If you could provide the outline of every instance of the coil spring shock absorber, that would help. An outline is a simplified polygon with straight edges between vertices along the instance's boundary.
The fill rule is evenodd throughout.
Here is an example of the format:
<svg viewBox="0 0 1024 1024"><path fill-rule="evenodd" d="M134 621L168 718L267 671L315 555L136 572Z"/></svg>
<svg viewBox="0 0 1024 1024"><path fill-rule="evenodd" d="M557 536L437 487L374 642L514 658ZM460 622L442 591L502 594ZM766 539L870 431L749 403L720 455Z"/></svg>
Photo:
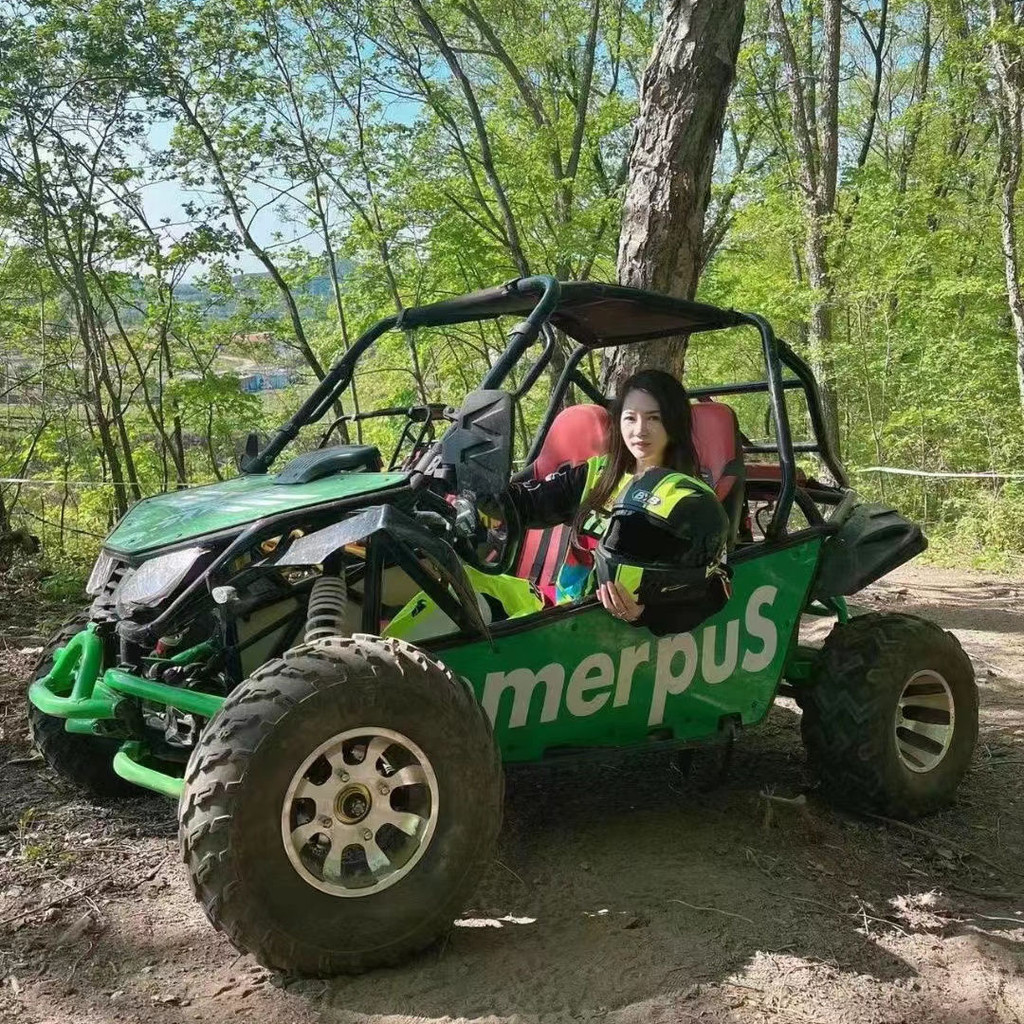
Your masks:
<svg viewBox="0 0 1024 1024"><path fill-rule="evenodd" d="M343 575L339 576L322 576L315 581L310 592L307 614L305 636L305 643L310 644L326 638L342 635L347 604L347 585Z"/></svg>

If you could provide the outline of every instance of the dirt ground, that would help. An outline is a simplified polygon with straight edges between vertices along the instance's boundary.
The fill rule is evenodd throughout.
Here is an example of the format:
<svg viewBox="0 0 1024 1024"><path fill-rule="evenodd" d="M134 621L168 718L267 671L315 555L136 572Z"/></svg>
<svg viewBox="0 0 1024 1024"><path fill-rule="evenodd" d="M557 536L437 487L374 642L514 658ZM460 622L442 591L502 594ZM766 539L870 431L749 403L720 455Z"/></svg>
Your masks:
<svg viewBox="0 0 1024 1024"><path fill-rule="evenodd" d="M177 855L173 805L157 796L97 807L63 788L29 751L24 716L23 679L43 638L39 618L60 609L41 608L30 584L5 595L0 616L0 1020L31 1022L332 1022L385 1024L458 1019L497 1021L717 1022L799 1024L980 1024L1024 1021L1024 601L1024 583L983 574L905 567L860 596L862 606L918 612L955 631L975 664L981 692L981 733L977 753L954 808L910 827L835 813L816 799L799 738L799 712L790 701L780 701L764 726L741 738L721 786L701 793L663 755L530 769L511 774L500 851L470 907L441 944L404 967L329 981L296 981L267 972L213 930L190 895ZM765 794L792 797L807 792L806 812L767 802Z"/></svg>

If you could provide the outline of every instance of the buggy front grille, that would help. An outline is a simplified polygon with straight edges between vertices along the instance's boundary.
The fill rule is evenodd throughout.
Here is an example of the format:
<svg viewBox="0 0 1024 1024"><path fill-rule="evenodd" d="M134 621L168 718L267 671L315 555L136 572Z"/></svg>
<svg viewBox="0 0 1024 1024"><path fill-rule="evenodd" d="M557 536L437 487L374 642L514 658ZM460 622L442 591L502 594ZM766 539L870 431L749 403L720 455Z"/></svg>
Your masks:
<svg viewBox="0 0 1024 1024"><path fill-rule="evenodd" d="M117 621L118 616L116 611L115 594L119 586L136 571L128 562L115 557L114 567L102 589L95 598L91 607L91 620L98 623Z"/></svg>

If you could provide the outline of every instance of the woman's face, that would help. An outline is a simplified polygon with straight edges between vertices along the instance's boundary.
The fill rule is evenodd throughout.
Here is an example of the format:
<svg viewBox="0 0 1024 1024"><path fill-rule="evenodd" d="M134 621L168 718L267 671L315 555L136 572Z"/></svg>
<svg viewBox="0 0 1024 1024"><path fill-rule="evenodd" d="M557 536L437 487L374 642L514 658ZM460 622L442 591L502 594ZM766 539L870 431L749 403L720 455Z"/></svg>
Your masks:
<svg viewBox="0 0 1024 1024"><path fill-rule="evenodd" d="M662 466L669 440L657 400L647 392L635 389L628 392L625 398L620 419L620 430L627 448L636 460L638 472L650 468Z"/></svg>

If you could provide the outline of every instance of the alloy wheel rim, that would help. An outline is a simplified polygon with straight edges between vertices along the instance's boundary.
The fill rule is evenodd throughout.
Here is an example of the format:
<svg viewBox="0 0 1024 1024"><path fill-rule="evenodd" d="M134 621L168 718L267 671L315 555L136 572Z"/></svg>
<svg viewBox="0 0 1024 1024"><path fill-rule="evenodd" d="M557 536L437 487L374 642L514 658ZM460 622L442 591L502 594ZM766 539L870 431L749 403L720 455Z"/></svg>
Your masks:
<svg viewBox="0 0 1024 1024"><path fill-rule="evenodd" d="M955 706L950 686L941 674L933 670L922 670L911 676L904 686L896 708L894 723L897 753L903 765L915 773L925 773L935 770L947 755L952 742L955 726Z"/></svg>
<svg viewBox="0 0 1024 1024"><path fill-rule="evenodd" d="M349 729L326 740L303 761L290 780L281 809L281 835L288 858L302 879L322 892L341 897L360 897L383 891L406 875L426 852L436 828L439 800L437 778L427 756L404 734L378 727Z"/></svg>

